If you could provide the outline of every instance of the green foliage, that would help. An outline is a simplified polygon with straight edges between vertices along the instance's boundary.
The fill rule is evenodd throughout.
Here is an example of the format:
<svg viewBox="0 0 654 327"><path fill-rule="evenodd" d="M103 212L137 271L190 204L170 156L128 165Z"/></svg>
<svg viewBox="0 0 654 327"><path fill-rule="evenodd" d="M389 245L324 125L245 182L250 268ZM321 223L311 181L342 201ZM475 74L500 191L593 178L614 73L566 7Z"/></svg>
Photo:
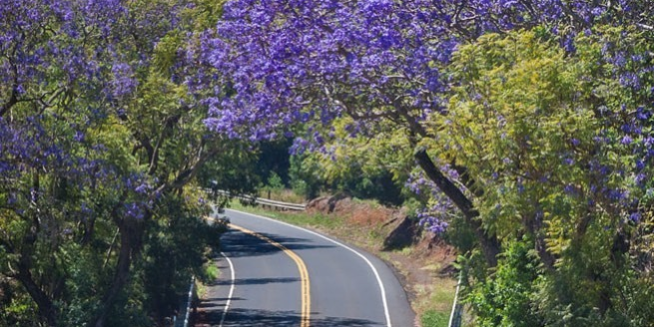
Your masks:
<svg viewBox="0 0 654 327"><path fill-rule="evenodd" d="M3 282L2 289L2 301L0 304L1 309L0 312L0 326L36 326L34 322L38 321L37 308L36 306L29 296L20 290L20 286L16 285L11 285L7 283Z"/></svg>
<svg viewBox="0 0 654 327"><path fill-rule="evenodd" d="M468 255L461 263L466 270L469 282L466 300L476 312L478 326L647 326L651 320L652 287L645 282L651 279L650 270L638 266L651 261L651 246L644 246L645 235L651 232L651 201L646 196L649 182L638 182L636 176L650 176L649 167L637 168L638 152L633 144L641 141L641 136L624 132L639 106L648 102L650 89L627 87L617 80L624 68L607 59L615 49L621 56L651 52L652 44L644 34L626 33L620 28L604 27L575 39L576 53L568 53L558 46L559 39L545 29L485 35L473 43L460 47L454 57L450 72L452 79L458 82L449 99L447 114L432 114L429 128L436 137L421 144L436 153L443 162L455 162L466 167L476 183L475 207L485 230L499 237L502 244L502 254L497 267L490 271L485 269L468 231L454 221L448 238ZM629 213L639 207L639 224L630 221ZM650 65L651 61L634 60L627 65ZM637 132L645 135L651 131L650 123ZM651 85L651 77L644 76L641 83ZM633 141L623 141L624 134L633 136Z"/></svg>
<svg viewBox="0 0 654 327"><path fill-rule="evenodd" d="M112 61L102 57L109 51L97 37L102 33L92 26L81 26L84 36L72 41L65 52L89 54L99 66L88 74L76 72L80 80L67 84L60 64L45 65L43 90L33 90L33 83L25 84L27 95L5 116L18 123L30 116L43 117L42 128L58 144L51 144L54 153L43 157L55 158L60 150L81 166L58 168L46 161L40 169L25 168L18 177L0 188L0 326L44 326L49 317L38 309L50 310L54 326L89 326L106 312L104 326L145 326L162 325L162 320L176 310L192 274L201 275L207 247L216 246L224 226L208 227L202 219L210 210L204 206L194 178L202 175L200 168L207 162L209 167L203 172L224 183L226 189L247 187L249 174L238 166L252 161L243 144L208 136L203 121L207 109L189 95L186 86L179 79L179 59L188 32L215 24L224 1L202 0L193 5L169 0L122 1L128 7L130 22L148 22L137 26L112 20L110 31ZM111 87L95 83L106 78L111 82L139 85L131 93L108 99ZM40 22L45 42L66 36L51 21ZM132 66L122 81L115 80L111 61ZM184 12L177 28L171 28L170 14L181 8ZM127 213L136 203L142 211L132 217ZM70 176L82 175L81 171L90 174L73 181ZM56 49L35 44L45 52ZM128 269L121 269L121 260L126 260ZM30 190L39 195L30 199Z"/></svg>
<svg viewBox="0 0 654 327"><path fill-rule="evenodd" d="M211 227L207 226L200 217L202 213L199 208L190 207L179 199L171 198L165 203L169 210L168 214L152 222L152 232L147 242L146 253L146 259L142 265L143 274L142 278L144 291L148 296L145 304L152 317L163 317L170 316L179 307L179 299L187 292L189 281L192 275L203 276L203 265L208 261L204 254L208 245L217 246L221 231L219 226Z"/></svg>
<svg viewBox="0 0 654 327"><path fill-rule="evenodd" d="M445 313L439 312L432 310L428 310L421 316L420 320L423 327L448 327L449 319L448 315Z"/></svg>
<svg viewBox="0 0 654 327"><path fill-rule="evenodd" d="M198 183L204 188L214 188L213 182L215 181L215 187L222 190L233 190L239 193L254 193L256 188L261 182L261 177L258 173L256 165L258 158L256 153L247 149L247 145L237 142L230 142L223 145L223 148L220 154L212 157L205 163L198 173Z"/></svg>
<svg viewBox="0 0 654 327"><path fill-rule="evenodd" d="M292 139L288 138L280 138L273 141L267 141L259 143L256 150L257 160L255 164L255 169L257 173L263 180L267 181L273 172L280 177L282 183L287 184L289 180L288 172L290 165L290 158L289 149L292 144Z"/></svg>
<svg viewBox="0 0 654 327"><path fill-rule="evenodd" d="M507 244L493 278L483 282L470 293L466 297L465 301L471 304L478 316L477 323L479 327L523 327L542 326L542 322L534 312L532 299L533 295L532 282L536 279L538 271L538 260L530 249L533 244L528 239Z"/></svg>
<svg viewBox="0 0 654 327"><path fill-rule="evenodd" d="M534 216L540 208L550 221L563 223L560 228L570 228L563 218L569 216L578 204L569 202L574 200L564 194L564 185L589 185L587 170L581 165L567 165L562 155L575 152L569 140L576 138L585 146L592 147L592 137L596 135L598 125L591 110L582 110L577 94L583 91L582 69L573 62L566 61L564 51L551 41L538 40L533 33L526 32L505 37L491 34L481 37L477 43L462 47L455 57L453 68L463 84L450 99L451 115L435 116L434 129L439 129L442 137L435 141L445 159L456 158L458 163L468 168L478 181L488 190L478 206L487 229L505 238L515 238L523 216ZM551 180L553 184L541 183L541 179ZM499 173L500 180L493 179Z"/></svg>
<svg viewBox="0 0 654 327"><path fill-rule="evenodd" d="M324 183L323 179L320 174L321 168L316 159L316 157L308 154L302 154L300 155L293 155L290 159L289 178L291 187L294 192L303 196L307 199L312 199L317 197Z"/></svg>
<svg viewBox="0 0 654 327"><path fill-rule="evenodd" d="M219 277L220 273L219 269L218 268L215 264L210 264L206 266L203 276L203 278L207 280L208 281L214 281Z"/></svg>
<svg viewBox="0 0 654 327"><path fill-rule="evenodd" d="M398 205L403 202L404 197L401 191L412 165L412 154L403 130L398 130L387 124L376 126L374 131L354 137L349 136L354 122L351 118L343 117L334 121L332 135L325 143L326 152L318 152L306 153L292 157L289 173L291 186L299 192L310 198L316 196L321 189L336 192L346 193L354 197L365 199L376 199L385 204Z"/></svg>
<svg viewBox="0 0 654 327"><path fill-rule="evenodd" d="M181 15L188 23L190 25L190 29L196 31L203 31L207 29L215 27L218 20L222 17L223 7L227 0L195 0L193 8L187 8Z"/></svg>
<svg viewBox="0 0 654 327"><path fill-rule="evenodd" d="M278 174L273 171L272 171L269 176L266 184L268 188L275 190L279 190L284 188L284 185L281 178Z"/></svg>
<svg viewBox="0 0 654 327"><path fill-rule="evenodd" d="M461 253L470 253L478 246L476 236L473 230L463 219L459 218L457 219L452 219L448 227L443 236L447 243L453 245Z"/></svg>

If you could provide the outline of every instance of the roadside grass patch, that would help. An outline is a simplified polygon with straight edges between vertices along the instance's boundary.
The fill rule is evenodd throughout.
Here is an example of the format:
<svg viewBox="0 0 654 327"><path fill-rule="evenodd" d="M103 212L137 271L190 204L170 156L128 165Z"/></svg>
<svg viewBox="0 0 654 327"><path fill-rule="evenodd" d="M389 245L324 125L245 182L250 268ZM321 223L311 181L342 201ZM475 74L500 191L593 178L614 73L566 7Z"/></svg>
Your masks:
<svg viewBox="0 0 654 327"><path fill-rule="evenodd" d="M261 198L290 203L296 203L300 204L305 202L305 198L302 196L295 193L291 190L287 189L263 189L258 192L258 196Z"/></svg>
<svg viewBox="0 0 654 327"><path fill-rule="evenodd" d="M211 262L205 269L204 273L207 280L211 281L215 281L218 277L220 273L218 267L214 264L216 263Z"/></svg>
<svg viewBox="0 0 654 327"><path fill-rule="evenodd" d="M447 327L449 322L449 317L447 313L440 312L433 310L428 310L422 314L420 319L421 321L422 327Z"/></svg>
<svg viewBox="0 0 654 327"><path fill-rule="evenodd" d="M343 226L343 220L321 213L312 214L304 212L292 212L270 211L254 206L246 206L237 201L233 201L227 206L233 209L255 214L262 215L289 223L301 226L306 226L329 229L330 230Z"/></svg>

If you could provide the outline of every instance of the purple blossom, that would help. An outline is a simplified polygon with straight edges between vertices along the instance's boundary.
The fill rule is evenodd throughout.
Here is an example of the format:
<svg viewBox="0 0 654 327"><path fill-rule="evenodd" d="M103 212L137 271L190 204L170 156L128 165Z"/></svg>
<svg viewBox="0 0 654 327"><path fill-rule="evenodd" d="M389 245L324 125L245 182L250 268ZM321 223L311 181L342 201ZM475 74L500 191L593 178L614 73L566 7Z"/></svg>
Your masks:
<svg viewBox="0 0 654 327"><path fill-rule="evenodd" d="M417 216L419 220L419 225L424 227L427 230L433 233L438 234L444 233L448 226L448 223L438 218L436 213L433 211L435 208L430 209L429 211L424 209L417 212Z"/></svg>
<svg viewBox="0 0 654 327"><path fill-rule="evenodd" d="M320 124L326 124L346 111L355 111L363 115L370 113L371 108L392 110L394 99L407 99L406 108L416 108L408 113L413 119L420 120L428 116L425 112L440 112L444 103L436 96L449 88L436 62L447 64L460 43L488 32L529 27L545 23L550 24L556 32L558 26L580 26L568 20L572 17L581 17L585 26L594 23L595 17L608 15L602 8L586 3L575 3L572 7L556 1L539 1L528 7L518 1L492 1L478 0L436 4L426 0L395 1L370 0L338 3L314 0L287 2L233 0L225 4L224 13L215 30L198 33L198 42L187 48L186 61L201 63L196 75L187 77L187 85L208 99L209 117L204 122L210 130L230 136L256 140L270 137L272 129L287 127L292 122L305 122L312 116L320 119ZM562 45L573 53L575 31L567 28ZM234 92L226 96L216 85L232 85ZM458 27L453 30L454 16L459 14ZM572 9L576 15L563 14ZM213 93L207 98L205 90ZM452 33L458 30L466 33Z"/></svg>
<svg viewBox="0 0 654 327"><path fill-rule="evenodd" d="M143 208L133 201L132 203L128 203L124 205L124 211L126 216L133 219L142 220L144 217L144 213Z"/></svg>
<svg viewBox="0 0 654 327"><path fill-rule="evenodd" d="M111 95L116 98L121 98L132 93L136 88L138 84L137 80L134 76L131 66L125 63L115 62L112 68L112 72L114 76L112 82L112 86Z"/></svg>
<svg viewBox="0 0 654 327"><path fill-rule="evenodd" d="M651 115L651 111L645 109L645 108L641 106L637 108L636 114L636 118L640 120L648 120Z"/></svg>
<svg viewBox="0 0 654 327"><path fill-rule="evenodd" d="M569 194L574 194L576 191L575 187L573 185L569 184L568 184L564 187L564 191Z"/></svg>
<svg viewBox="0 0 654 327"><path fill-rule="evenodd" d="M74 140L77 142L82 142L84 139L84 133L80 131L76 131L74 136Z"/></svg>
<svg viewBox="0 0 654 327"><path fill-rule="evenodd" d="M141 194L145 194L152 188L146 183L142 183L139 185L134 189L137 193Z"/></svg>

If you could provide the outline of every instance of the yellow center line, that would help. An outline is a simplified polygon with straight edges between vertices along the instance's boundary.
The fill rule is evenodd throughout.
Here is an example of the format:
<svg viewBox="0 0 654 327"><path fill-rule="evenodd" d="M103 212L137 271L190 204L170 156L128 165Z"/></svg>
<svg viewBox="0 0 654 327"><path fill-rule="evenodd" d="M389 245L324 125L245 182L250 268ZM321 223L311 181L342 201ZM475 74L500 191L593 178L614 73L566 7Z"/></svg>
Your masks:
<svg viewBox="0 0 654 327"><path fill-rule="evenodd" d="M302 259L294 252L283 245L261 234L230 223L229 227L258 238L265 241L281 250L293 260L296 264L300 273L301 287L301 299L302 303L301 310L301 322L300 327L310 327L310 285L308 271Z"/></svg>

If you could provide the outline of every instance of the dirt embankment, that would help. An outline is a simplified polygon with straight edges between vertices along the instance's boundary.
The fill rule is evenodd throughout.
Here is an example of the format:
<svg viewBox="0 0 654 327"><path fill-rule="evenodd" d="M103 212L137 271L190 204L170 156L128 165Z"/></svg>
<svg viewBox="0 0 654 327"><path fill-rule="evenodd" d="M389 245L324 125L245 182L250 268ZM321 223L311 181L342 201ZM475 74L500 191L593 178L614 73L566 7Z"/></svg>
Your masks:
<svg viewBox="0 0 654 327"><path fill-rule="evenodd" d="M453 277L454 272L453 263L456 258L456 250L436 235L422 230L416 220L408 218L407 213L400 209L394 209L359 201L340 195L314 199L307 204L307 212L326 214L345 220L342 229L326 231L342 239L364 247L384 259L394 267L403 283L418 318L427 310L434 310L445 313L450 310L456 284ZM378 235L371 241L370 232ZM417 320L416 327L421 324Z"/></svg>
<svg viewBox="0 0 654 327"><path fill-rule="evenodd" d="M424 232L415 219L410 219L404 210L386 207L358 201L343 195L334 195L336 196L320 197L307 202L307 213L321 213L341 217L345 220L346 224L352 227L365 227L382 232L383 242L374 249L380 251L401 250L410 246L415 257L426 258L441 263L444 270L443 273L448 273L456 256L454 248L447 244L440 238L432 233Z"/></svg>

